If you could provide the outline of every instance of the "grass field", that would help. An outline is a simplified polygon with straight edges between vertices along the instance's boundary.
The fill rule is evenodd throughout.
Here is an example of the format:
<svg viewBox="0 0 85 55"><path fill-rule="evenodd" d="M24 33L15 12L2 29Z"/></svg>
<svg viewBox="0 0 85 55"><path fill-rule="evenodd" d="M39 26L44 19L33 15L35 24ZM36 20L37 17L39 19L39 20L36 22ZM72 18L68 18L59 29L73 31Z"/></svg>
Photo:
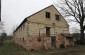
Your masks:
<svg viewBox="0 0 85 55"><path fill-rule="evenodd" d="M63 49L59 49L51 50L46 50L32 51L27 51L21 47L13 43L9 43L11 42L7 43L3 44L5 45L0 46L0 55L85 55L85 46L79 46L81 45L77 46L71 47Z"/></svg>

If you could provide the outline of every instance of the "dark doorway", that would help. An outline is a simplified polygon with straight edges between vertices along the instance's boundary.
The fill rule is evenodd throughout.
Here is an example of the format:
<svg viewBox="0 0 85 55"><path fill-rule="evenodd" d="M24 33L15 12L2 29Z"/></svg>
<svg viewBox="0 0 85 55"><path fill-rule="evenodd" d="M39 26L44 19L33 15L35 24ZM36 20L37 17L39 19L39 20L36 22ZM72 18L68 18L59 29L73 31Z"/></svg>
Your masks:
<svg viewBox="0 0 85 55"><path fill-rule="evenodd" d="M54 50L56 47L56 38L57 37L53 36L51 38L51 45Z"/></svg>

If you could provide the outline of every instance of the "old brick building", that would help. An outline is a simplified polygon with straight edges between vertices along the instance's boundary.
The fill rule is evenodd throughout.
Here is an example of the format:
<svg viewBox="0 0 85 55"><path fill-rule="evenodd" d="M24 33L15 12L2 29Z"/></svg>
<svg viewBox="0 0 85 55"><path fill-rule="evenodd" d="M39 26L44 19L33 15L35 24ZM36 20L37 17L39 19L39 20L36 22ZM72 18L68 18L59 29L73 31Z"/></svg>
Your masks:
<svg viewBox="0 0 85 55"><path fill-rule="evenodd" d="M66 47L68 46L72 46L74 45L73 40L73 38L68 35L65 34L70 34L69 31L69 26L66 21L56 8L52 5L48 7L43 9L32 15L24 19L23 21L17 28L14 32L14 36L13 38L15 43L16 43L22 46L28 50L35 49L48 49L52 48L50 49L55 48L60 48L61 43L62 44Z"/></svg>

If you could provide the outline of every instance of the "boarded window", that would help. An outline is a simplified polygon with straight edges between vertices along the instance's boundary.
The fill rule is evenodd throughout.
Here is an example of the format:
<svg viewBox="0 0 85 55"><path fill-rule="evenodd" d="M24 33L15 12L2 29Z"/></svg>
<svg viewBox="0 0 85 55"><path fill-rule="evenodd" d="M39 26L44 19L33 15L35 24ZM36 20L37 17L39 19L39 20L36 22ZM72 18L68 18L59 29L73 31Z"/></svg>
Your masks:
<svg viewBox="0 0 85 55"><path fill-rule="evenodd" d="M46 27L46 36L50 37L50 27Z"/></svg>
<svg viewBox="0 0 85 55"><path fill-rule="evenodd" d="M46 12L46 18L50 18L50 12Z"/></svg>

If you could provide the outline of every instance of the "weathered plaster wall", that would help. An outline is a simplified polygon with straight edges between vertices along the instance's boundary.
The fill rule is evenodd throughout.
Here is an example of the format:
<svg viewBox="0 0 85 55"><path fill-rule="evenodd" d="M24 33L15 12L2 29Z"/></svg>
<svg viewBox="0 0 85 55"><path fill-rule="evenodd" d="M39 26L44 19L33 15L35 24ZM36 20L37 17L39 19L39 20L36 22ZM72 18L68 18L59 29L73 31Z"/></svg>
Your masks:
<svg viewBox="0 0 85 55"><path fill-rule="evenodd" d="M24 25L24 29L21 30L22 25L15 33L14 34L14 38L15 42L27 49L29 50L32 49L38 49L45 48L46 49L51 48L51 38L50 37L46 37L46 27L51 27L50 32L51 36L56 36L56 42L57 40L56 44L56 48L57 46L59 49L59 45L64 41L63 39L65 38L61 38L61 36L57 34L65 33L69 33L69 26L66 21L56 9L52 6L51 6L49 7L48 8L43 10L39 12L34 15L31 16L27 18L27 20L23 25ZM51 15L50 20L48 17L47 19L45 14L46 12L50 12ZM60 17L60 21L55 19L55 14L58 14ZM41 41L40 42L37 40L39 37L39 30L40 32L40 37ZM55 23L55 27L53 27L53 23ZM24 37L24 41L22 40ZM61 40L59 40L60 37Z"/></svg>

